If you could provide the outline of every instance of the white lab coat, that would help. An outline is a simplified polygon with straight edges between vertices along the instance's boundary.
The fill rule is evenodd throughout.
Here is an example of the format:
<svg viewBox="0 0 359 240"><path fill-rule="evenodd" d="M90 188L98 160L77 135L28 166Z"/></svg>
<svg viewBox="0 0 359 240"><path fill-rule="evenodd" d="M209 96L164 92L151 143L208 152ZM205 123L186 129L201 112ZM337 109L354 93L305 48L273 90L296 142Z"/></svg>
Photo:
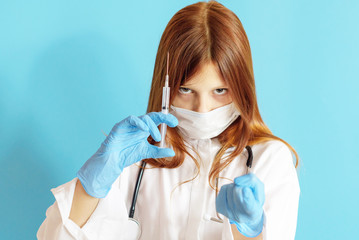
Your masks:
<svg viewBox="0 0 359 240"><path fill-rule="evenodd" d="M180 239L193 240L202 239L233 239L228 219L221 215L225 223L219 223L209 219L213 217L217 217L215 205L215 192L209 187L208 176L213 159L220 147L218 138L202 140L187 140L190 145L195 147L201 156L201 166L199 176L194 180L176 187L180 183L193 178L196 168L192 159L187 156L183 164L175 169L145 169L136 205L135 218L140 222L142 230L141 239L171 240ZM51 190L56 200L46 211L46 218L36 233L39 240L66 239L99 239L104 240L117 239L124 239L124 233L130 229L126 226L128 221L128 211L130 207L139 168L135 164L126 168L114 183L108 195L99 201L99 204L85 225L81 228L69 219L73 196L77 178ZM280 141L273 140L252 146L253 156L253 165L251 170L265 185L265 199L264 207L265 220L263 234L263 240L290 240L295 238L300 188L296 171L293 162L293 157L288 147ZM220 177L233 179L246 173L246 163L248 154L245 149L227 168L220 173ZM219 186L231 183L229 180L219 179ZM231 147L226 154L230 154ZM151 167L148 163L146 167Z"/></svg>

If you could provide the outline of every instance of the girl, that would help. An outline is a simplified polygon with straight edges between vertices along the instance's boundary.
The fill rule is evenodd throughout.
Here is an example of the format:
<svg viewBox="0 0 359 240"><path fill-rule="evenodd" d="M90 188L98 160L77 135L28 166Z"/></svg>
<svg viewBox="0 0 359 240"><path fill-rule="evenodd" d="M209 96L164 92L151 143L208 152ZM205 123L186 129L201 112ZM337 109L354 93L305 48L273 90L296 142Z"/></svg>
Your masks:
<svg viewBox="0 0 359 240"><path fill-rule="evenodd" d="M147 114L138 117L130 116L115 125L98 150L81 168L73 180L51 190L57 201L47 209L45 220L36 234L39 239L234 239L290 240L295 237L300 189L297 176L298 155L288 143L272 134L261 118L257 104L250 46L241 22L234 13L216 1L191 4L177 12L169 22L161 38L156 58ZM161 113L162 88L164 84L168 51L170 66L169 70L171 95L170 102L170 114ZM165 148L158 147L161 137L158 126L163 123L168 125ZM297 159L294 166L292 151Z"/></svg>

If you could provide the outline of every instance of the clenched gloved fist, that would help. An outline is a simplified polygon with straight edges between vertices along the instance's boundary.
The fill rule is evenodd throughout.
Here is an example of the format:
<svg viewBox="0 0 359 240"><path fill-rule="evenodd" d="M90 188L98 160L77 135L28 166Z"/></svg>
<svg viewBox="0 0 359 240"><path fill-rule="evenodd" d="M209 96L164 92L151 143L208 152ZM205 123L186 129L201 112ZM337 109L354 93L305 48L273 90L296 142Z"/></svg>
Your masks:
<svg viewBox="0 0 359 240"><path fill-rule="evenodd" d="M265 202L264 184L252 173L238 177L234 179L234 183L228 184L222 186L216 200L216 207L217 211L225 216L229 219L231 224L235 224L240 233L247 237L255 237L262 233L264 216L263 210L264 200Z"/></svg>

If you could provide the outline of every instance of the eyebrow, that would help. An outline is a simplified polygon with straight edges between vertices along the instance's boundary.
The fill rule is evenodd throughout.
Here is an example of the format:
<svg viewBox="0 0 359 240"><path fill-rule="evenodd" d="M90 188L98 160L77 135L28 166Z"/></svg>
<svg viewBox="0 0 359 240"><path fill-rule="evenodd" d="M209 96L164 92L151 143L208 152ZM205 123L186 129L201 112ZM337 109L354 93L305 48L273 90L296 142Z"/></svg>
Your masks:
<svg viewBox="0 0 359 240"><path fill-rule="evenodd" d="M213 88L212 89L212 90L219 89L223 89L223 88L227 89L230 87L226 86L220 85L222 86L220 86ZM180 87L184 88L188 88L192 90L195 90L190 87L188 87L185 85L181 85ZM190 86L189 84L188 86Z"/></svg>

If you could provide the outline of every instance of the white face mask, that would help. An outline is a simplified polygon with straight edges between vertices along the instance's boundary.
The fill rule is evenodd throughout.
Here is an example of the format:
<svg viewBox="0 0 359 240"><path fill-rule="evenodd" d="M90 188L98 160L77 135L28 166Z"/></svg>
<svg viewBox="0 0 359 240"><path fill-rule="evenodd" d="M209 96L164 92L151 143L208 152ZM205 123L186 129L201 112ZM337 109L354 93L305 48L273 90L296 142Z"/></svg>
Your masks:
<svg viewBox="0 0 359 240"><path fill-rule="evenodd" d="M178 108L171 105L170 108L171 108L170 113L174 115L178 119L179 123L177 127L183 135L189 138L196 139L207 139L212 138L217 136L225 130L230 124L236 120L240 113L233 103L220 107L209 112L203 113L196 112L181 108Z"/></svg>

